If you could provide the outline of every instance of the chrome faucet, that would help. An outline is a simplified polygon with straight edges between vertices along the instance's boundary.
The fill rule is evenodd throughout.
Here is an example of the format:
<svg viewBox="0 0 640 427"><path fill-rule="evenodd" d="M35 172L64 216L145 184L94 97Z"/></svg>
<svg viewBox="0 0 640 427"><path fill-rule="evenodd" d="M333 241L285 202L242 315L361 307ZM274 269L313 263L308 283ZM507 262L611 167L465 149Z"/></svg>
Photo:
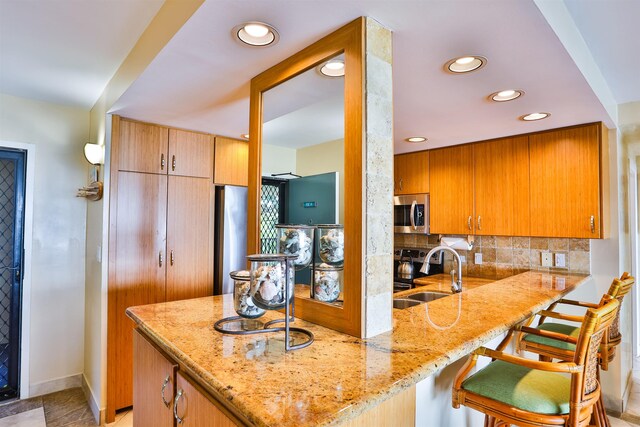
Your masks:
<svg viewBox="0 0 640 427"><path fill-rule="evenodd" d="M438 251L443 250L451 252L454 256L457 262L457 270L451 270L451 289L453 293L458 293L462 292L462 266L461 259L459 255L455 250L448 246L440 245L430 250L426 257L425 256L425 261L420 271L423 273L428 274L430 265L429 261L434 253Z"/></svg>

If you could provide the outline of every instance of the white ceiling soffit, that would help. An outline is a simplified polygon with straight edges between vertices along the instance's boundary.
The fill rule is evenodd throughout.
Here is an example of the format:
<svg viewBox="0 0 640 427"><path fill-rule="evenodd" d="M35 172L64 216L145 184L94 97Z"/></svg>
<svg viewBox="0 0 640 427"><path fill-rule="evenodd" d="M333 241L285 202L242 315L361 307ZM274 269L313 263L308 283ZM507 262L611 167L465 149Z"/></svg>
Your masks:
<svg viewBox="0 0 640 427"><path fill-rule="evenodd" d="M371 16L394 31L394 121L395 151L399 153L462 143L588 122L606 120L608 116L582 75L532 0L438 1L345 0L338 2L315 0L218 0L206 2L183 27L114 106L111 111L127 117L235 137L248 131L249 107L249 82L251 78L315 41L359 16ZM266 22L276 27L280 34L280 43L269 48L255 48L243 46L234 40L230 30L237 24L254 20ZM442 66L448 59L467 54L479 54L488 57L488 65L482 70L465 75L451 75L444 72ZM523 89L527 94L519 100L497 104L486 99L490 93L508 88ZM521 122L518 116L537 111L552 112L551 118L536 122ZM430 141L420 144L409 144L402 141L412 135L426 136Z"/></svg>
<svg viewBox="0 0 640 427"><path fill-rule="evenodd" d="M116 71L162 4L164 0L134 0L124 1L102 0L27 1L21 0L0 0L0 92L17 96L88 109L92 107L113 75Z"/></svg>
<svg viewBox="0 0 640 427"><path fill-rule="evenodd" d="M564 0L566 6L572 18L590 50L596 62L608 84L618 104L640 101L640 0L622 0L606 1Z"/></svg>

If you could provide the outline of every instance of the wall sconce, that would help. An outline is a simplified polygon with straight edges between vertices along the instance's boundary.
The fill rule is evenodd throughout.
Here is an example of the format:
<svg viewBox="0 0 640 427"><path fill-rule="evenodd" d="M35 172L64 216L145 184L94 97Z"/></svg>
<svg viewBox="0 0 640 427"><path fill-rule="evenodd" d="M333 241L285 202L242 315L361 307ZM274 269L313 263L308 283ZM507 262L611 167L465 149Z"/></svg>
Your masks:
<svg viewBox="0 0 640 427"><path fill-rule="evenodd" d="M90 164L95 165L100 165L104 164L104 147L100 145L92 143L86 143L84 146L84 154L86 159Z"/></svg>
<svg viewBox="0 0 640 427"><path fill-rule="evenodd" d="M96 201L101 199L103 195L103 184L100 180L99 172L100 170L100 165L104 164L104 157L105 155L104 146L92 143L86 143L84 146L84 154L87 161L92 165L91 176L89 185L78 189L77 197L84 197L89 200Z"/></svg>

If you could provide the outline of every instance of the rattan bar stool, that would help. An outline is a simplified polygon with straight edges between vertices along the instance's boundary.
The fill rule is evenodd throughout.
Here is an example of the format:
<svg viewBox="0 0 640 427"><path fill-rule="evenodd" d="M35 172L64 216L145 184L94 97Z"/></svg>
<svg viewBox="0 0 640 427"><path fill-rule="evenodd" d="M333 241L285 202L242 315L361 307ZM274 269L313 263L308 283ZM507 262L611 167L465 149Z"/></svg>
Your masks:
<svg viewBox="0 0 640 427"><path fill-rule="evenodd" d="M553 304L546 310L539 313L540 319L536 328L524 326L517 328L522 332L517 338L517 348L538 354L541 361L550 361L554 359L569 361L573 359L575 348L576 339L580 332L580 326L563 323L544 322L548 318L572 322L582 322L583 317L564 314L554 311L558 304L563 304L588 308L595 308L604 304L607 298L615 298L622 304L625 295L629 293L636 280L626 272L618 279L614 279L608 291L598 305L594 304L563 299ZM621 341L621 335L619 329L619 317L619 311L603 339L599 349L599 367L604 370L608 370L608 365L615 357L617 347ZM597 426L610 426L606 413L602 397L598 401L594 414L594 421ZM597 374L600 379L599 368Z"/></svg>
<svg viewBox="0 0 640 427"><path fill-rule="evenodd" d="M569 362L552 362L531 360L482 347L476 350L457 374L453 386L452 401L454 408L464 405L485 413L485 427L507 426L513 424L524 427L557 426L583 427L589 424L594 407L600 396L600 386L597 379L598 349L606 330L615 320L620 304L617 299L609 298L602 307L588 309L581 324L573 359ZM490 357L494 360L486 367L467 377L476 364L478 356Z"/></svg>

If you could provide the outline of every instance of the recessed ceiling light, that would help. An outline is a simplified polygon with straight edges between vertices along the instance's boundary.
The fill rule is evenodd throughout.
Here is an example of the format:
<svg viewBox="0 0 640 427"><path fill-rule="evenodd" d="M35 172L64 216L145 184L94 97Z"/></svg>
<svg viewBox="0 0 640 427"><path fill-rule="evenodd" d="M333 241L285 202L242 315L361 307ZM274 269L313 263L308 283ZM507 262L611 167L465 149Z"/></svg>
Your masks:
<svg viewBox="0 0 640 427"><path fill-rule="evenodd" d="M550 116L552 114L545 112L539 112L535 113L531 113L520 117L521 120L526 121L534 121L544 119Z"/></svg>
<svg viewBox="0 0 640 427"><path fill-rule="evenodd" d="M324 75L328 77L339 77L344 76L345 72L345 64L343 60L334 59L326 62L319 67L319 72Z"/></svg>
<svg viewBox="0 0 640 427"><path fill-rule="evenodd" d="M474 71L479 69L486 65L487 61L485 57L477 55L468 55L452 59L445 64L445 71L458 74L459 73L464 73Z"/></svg>
<svg viewBox="0 0 640 427"><path fill-rule="evenodd" d="M249 134L241 134L241 136L243 139L247 139L248 141L249 137Z"/></svg>
<svg viewBox="0 0 640 427"><path fill-rule="evenodd" d="M417 137L410 137L405 139L405 141L412 143L417 143L426 142L428 138L424 137L419 137L415 136Z"/></svg>
<svg viewBox="0 0 640 427"><path fill-rule="evenodd" d="M524 91L518 90L508 89L510 90L505 90L498 92L493 93L489 95L489 99L498 102L503 102L513 100L518 98L524 94Z"/></svg>
<svg viewBox="0 0 640 427"><path fill-rule="evenodd" d="M235 37L245 44L253 46L265 46L277 43L279 39L279 34L272 25L260 22L247 22L234 27L232 31Z"/></svg>

